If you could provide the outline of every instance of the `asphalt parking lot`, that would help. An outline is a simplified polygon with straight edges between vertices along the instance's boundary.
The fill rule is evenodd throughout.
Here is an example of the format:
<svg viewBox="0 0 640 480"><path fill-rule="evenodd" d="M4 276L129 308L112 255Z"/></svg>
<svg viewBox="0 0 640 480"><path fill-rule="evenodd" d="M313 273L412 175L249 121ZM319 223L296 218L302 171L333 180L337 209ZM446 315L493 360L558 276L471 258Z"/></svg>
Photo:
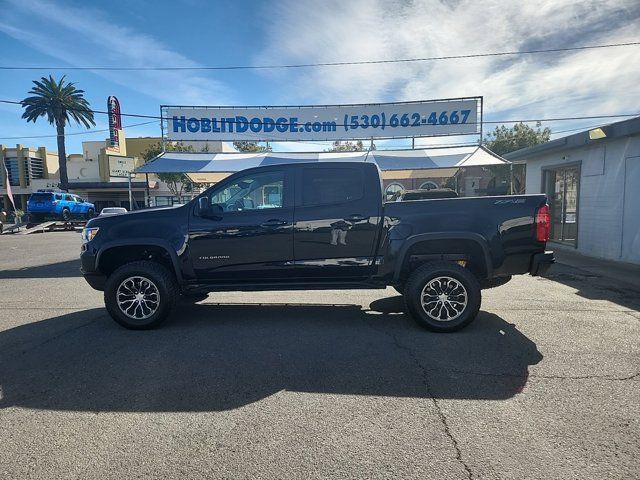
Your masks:
<svg viewBox="0 0 640 480"><path fill-rule="evenodd" d="M502 287L485 291L480 316L470 327L456 334L438 335L419 329L403 314L401 298L392 290L243 293L212 294L200 304L181 306L162 329L144 332L126 331L115 324L105 313L100 292L92 290L78 273L79 233L64 232L0 237L0 474L5 478L423 478L639 478L640 472L640 293L605 278L557 265L548 279L523 276Z"/></svg>

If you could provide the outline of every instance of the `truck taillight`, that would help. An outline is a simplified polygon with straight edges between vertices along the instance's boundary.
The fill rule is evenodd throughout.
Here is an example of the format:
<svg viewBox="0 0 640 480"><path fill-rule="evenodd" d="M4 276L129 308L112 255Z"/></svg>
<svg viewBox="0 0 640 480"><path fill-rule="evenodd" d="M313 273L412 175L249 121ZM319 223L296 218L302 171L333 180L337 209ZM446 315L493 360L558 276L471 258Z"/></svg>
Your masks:
<svg viewBox="0 0 640 480"><path fill-rule="evenodd" d="M549 206L550 205L546 204L537 210L535 218L536 230L536 240L540 242L546 242L549 240L551 223Z"/></svg>

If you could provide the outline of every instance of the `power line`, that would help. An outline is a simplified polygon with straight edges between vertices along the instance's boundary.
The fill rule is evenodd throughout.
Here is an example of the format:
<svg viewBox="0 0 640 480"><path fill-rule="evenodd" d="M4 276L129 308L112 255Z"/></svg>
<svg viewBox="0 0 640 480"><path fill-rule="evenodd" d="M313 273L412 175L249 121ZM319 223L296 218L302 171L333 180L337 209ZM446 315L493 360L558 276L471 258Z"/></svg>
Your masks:
<svg viewBox="0 0 640 480"><path fill-rule="evenodd" d="M426 57L398 59L349 61L337 62L327 62L292 64L252 65L208 66L175 66L141 67L85 66L81 67L75 66L64 67L58 66L51 67L35 66L0 66L0 70L61 70L126 71L210 71L233 70L290 69L320 67L328 67L385 64L408 63L447 60L452 60L491 57L525 55L609 48L633 46L640 46L640 41L632 42L582 46L547 49L540 49L520 51L510 51Z"/></svg>
<svg viewBox="0 0 640 480"><path fill-rule="evenodd" d="M56 138L59 136L56 134L54 135L48 135L26 136L0 137L0 140L32 139L41 138ZM60 136L67 136L84 135L102 132L107 132L111 129L108 128L104 129L97 129L78 132L66 133ZM131 128L151 124L156 123L155 119L154 121L145 122L123 126L123 128Z"/></svg>

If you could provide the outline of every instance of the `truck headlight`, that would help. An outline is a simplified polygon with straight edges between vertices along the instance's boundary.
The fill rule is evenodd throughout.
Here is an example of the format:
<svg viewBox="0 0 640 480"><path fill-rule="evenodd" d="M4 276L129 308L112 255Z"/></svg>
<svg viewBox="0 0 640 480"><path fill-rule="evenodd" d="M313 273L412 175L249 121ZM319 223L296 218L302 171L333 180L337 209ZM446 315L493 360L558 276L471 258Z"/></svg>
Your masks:
<svg viewBox="0 0 640 480"><path fill-rule="evenodd" d="M94 239L97 234L99 230L98 226L93 228L84 228L82 231L82 239L83 243L87 243Z"/></svg>

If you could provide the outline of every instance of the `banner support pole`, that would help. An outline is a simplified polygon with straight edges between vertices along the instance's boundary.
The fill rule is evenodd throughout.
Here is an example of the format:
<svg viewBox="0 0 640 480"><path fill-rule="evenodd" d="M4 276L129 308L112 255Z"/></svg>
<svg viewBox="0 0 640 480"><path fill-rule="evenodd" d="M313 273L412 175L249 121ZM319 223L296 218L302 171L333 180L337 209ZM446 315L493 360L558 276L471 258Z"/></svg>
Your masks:
<svg viewBox="0 0 640 480"><path fill-rule="evenodd" d="M128 193L130 206L130 210L134 210L133 201L132 189L131 172L129 172L128 175Z"/></svg>

